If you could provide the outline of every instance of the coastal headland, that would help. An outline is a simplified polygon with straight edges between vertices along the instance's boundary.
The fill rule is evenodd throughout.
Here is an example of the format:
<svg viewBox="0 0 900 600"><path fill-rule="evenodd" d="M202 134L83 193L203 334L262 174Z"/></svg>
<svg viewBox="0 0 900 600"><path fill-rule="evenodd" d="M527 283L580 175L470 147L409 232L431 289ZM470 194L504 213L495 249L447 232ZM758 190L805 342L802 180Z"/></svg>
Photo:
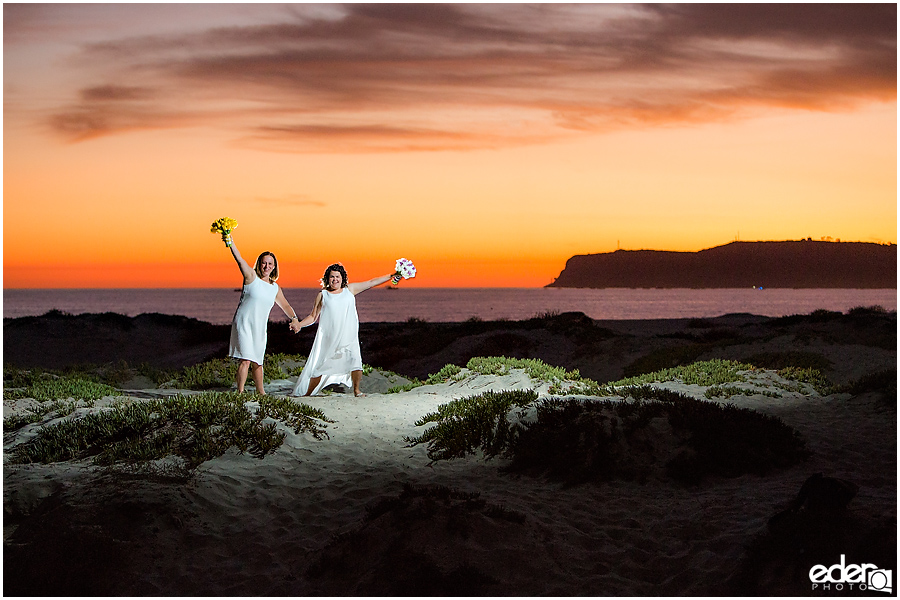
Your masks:
<svg viewBox="0 0 900 600"><path fill-rule="evenodd" d="M598 321L579 313L548 314L521 321L362 323L360 335L366 371L360 399L341 389L314 398L288 398L315 328L293 336L282 322L270 324L268 356L283 369L266 384L269 398L231 393L229 382L189 386L186 371L204 364L225 365L229 328L169 315L51 314L4 321L4 595L503 596L649 596L816 595L809 568L847 562L896 571L896 312L861 306L845 313L825 311L779 318L735 314L705 319ZM79 440L105 427L91 420L140 414L144 420L119 429L102 449ZM43 397L53 382L66 381L77 396L81 377L102 388L94 400ZM152 431L177 441L163 457L148 454L158 438L134 436L171 408L179 415ZM188 413L200 406L225 405L230 419L205 430ZM240 414L260 428L251 442L221 438ZM61 438L66 456L45 454L50 432L82 421L85 427ZM496 431L520 431L516 453L500 453ZM507 398L514 401L485 429L484 411ZM305 406L306 422L284 415ZM111 448L129 452L129 460L112 459Z"/></svg>
<svg viewBox="0 0 900 600"><path fill-rule="evenodd" d="M613 288L850 288L895 288L897 281L897 246L859 242L801 241L736 242L696 252L680 252L649 250L618 250L614 252L573 256L567 262L563 271L548 287Z"/></svg>

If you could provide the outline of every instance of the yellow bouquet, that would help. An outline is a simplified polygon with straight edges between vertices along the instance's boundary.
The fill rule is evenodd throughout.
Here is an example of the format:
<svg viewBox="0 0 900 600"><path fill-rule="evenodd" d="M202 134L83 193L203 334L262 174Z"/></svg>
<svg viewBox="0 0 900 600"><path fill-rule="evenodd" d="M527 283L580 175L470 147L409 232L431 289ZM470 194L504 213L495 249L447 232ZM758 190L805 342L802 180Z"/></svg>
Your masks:
<svg viewBox="0 0 900 600"><path fill-rule="evenodd" d="M231 247L232 244L231 233L238 225L236 220L229 218L221 218L212 223L211 229L211 233L220 233L227 247Z"/></svg>

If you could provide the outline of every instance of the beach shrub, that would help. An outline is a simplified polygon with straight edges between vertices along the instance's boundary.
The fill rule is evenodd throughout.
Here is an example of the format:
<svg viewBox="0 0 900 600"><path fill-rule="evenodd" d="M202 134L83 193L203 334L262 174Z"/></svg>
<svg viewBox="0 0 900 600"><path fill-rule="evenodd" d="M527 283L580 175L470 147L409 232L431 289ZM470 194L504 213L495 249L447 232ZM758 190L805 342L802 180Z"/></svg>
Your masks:
<svg viewBox="0 0 900 600"><path fill-rule="evenodd" d="M421 386L425 385L425 382L413 378L409 383L388 388L385 393L390 394L406 392Z"/></svg>
<svg viewBox="0 0 900 600"><path fill-rule="evenodd" d="M824 323L838 319L844 316L840 311L832 311L824 309L817 309L806 315L795 314L774 318L767 322L765 326L778 328L805 323Z"/></svg>
<svg viewBox="0 0 900 600"><path fill-rule="evenodd" d="M787 351L783 352L767 352L754 354L745 358L745 361L754 365L759 368L777 370L792 367L811 369L816 369L823 371L831 368L831 361L827 359L824 355L818 353L802 351Z"/></svg>
<svg viewBox="0 0 900 600"><path fill-rule="evenodd" d="M434 374L430 374L424 382L414 377L403 376L388 370L379 369L390 381L399 376L410 380L409 383L391 387L385 392L389 394L405 392L426 385L436 385L444 383L449 380L458 381L463 378L460 373L463 369L457 365L447 364Z"/></svg>
<svg viewBox="0 0 900 600"><path fill-rule="evenodd" d="M578 370L568 371L562 367L551 366L538 359L524 359L492 356L494 357L475 357L468 361L467 368L474 373L485 375L505 375L512 369L523 369L528 376L534 381L539 382L568 381L578 381L582 379Z"/></svg>
<svg viewBox="0 0 900 600"><path fill-rule="evenodd" d="M705 392L708 397L728 395L724 390L727 383L747 382L746 372L760 370L754 364L718 359L713 360L696 362L689 365L666 369L634 377L627 378L607 384L609 393L624 386L638 386L652 383L675 382L691 385L706 386L710 388ZM826 379L818 369L789 366L777 371L778 375L787 380L809 384L821 395L833 394L838 389ZM737 390L743 394L753 395L758 393L769 395L764 392L745 392L731 385L730 390ZM790 391L802 391L802 386L782 387ZM772 355L772 361L780 360L777 356ZM807 358L814 361L814 355L810 354Z"/></svg>
<svg viewBox="0 0 900 600"><path fill-rule="evenodd" d="M31 409L26 412L12 415L3 419L3 432L6 433L16 431L27 425L43 420L47 413L40 410Z"/></svg>
<svg viewBox="0 0 900 600"><path fill-rule="evenodd" d="M696 484L708 476L737 477L746 474L764 475L775 469L788 467L797 463L809 455L799 433L776 417L732 405L689 399L685 402L668 405L674 408L667 411L669 423L675 431L686 432L690 452L679 452L666 466L667 473L675 479L684 483Z"/></svg>
<svg viewBox="0 0 900 600"><path fill-rule="evenodd" d="M170 370L162 369L153 366L146 363L142 363L134 368L134 375L147 377L158 386L160 386L167 382L172 380L175 376L175 373Z"/></svg>
<svg viewBox="0 0 900 600"><path fill-rule="evenodd" d="M432 385L441 384L449 380L459 381L462 378L458 378L463 368L453 364L447 364L436 373L431 375L426 379L425 384Z"/></svg>
<svg viewBox="0 0 900 600"><path fill-rule="evenodd" d="M451 381L460 381L470 375L506 375L513 369L522 369L535 383L550 382L550 393L561 394L600 395L605 389L592 380L581 377L578 370L568 371L564 368L548 365L539 359L525 359L500 356L490 357L474 357L467 362L466 368L469 372L463 372L463 368L453 364L447 364L437 373L429 375L424 382L414 381L404 386L399 386L389 389L388 393L408 391L422 385L435 385Z"/></svg>
<svg viewBox="0 0 900 600"><path fill-rule="evenodd" d="M752 396L757 395L762 395L767 397L776 398L783 397L779 393L766 390L756 390L731 386L725 386L720 385L708 387L704 394L706 398L711 399L719 397L730 397L738 395Z"/></svg>
<svg viewBox="0 0 900 600"><path fill-rule="evenodd" d="M390 370L377 367L371 367L371 372L377 372L383 376L389 384L393 383L397 383L398 380L407 380L406 384L395 385L387 388L384 393L397 393L403 391L408 391L424 384L417 379L404 376Z"/></svg>
<svg viewBox="0 0 900 600"><path fill-rule="evenodd" d="M317 439L324 437L329 437L324 427L320 427L317 422L333 423L320 409L316 409L283 396L257 395L259 410L257 414L264 418L270 418L281 421L293 429L296 434L306 431L310 433Z"/></svg>
<svg viewBox="0 0 900 600"><path fill-rule="evenodd" d="M165 387L172 388L195 390L208 390L218 388L231 388L234 384L239 361L232 358L217 358L183 368L170 377L165 383ZM306 360L305 355L295 354L274 353L266 356L263 365L263 374L264 384L276 379L284 379L301 373ZM252 387L252 378L248 373L248 382Z"/></svg>
<svg viewBox="0 0 900 600"><path fill-rule="evenodd" d="M145 363L130 366L124 359L117 362L105 365L83 364L69 366L63 369L37 369L25 370L4 365L4 387L24 387L41 378L55 376L94 382L120 388L135 376L141 376L146 377L158 385L171 380L176 376L173 372L158 368Z"/></svg>
<svg viewBox="0 0 900 600"><path fill-rule="evenodd" d="M709 349L708 345L696 344L678 346L671 346L657 349L631 363L623 368L623 374L628 378L633 378L665 369L676 367L696 361L698 357Z"/></svg>
<svg viewBox="0 0 900 600"><path fill-rule="evenodd" d="M511 460L509 470L536 476L545 475L552 479L574 484L618 478L633 479L637 476L636 464L632 464L637 455L624 453L619 450L619 439L623 433L614 411L616 403L608 400L583 402L574 400L548 399L537 404L536 420L521 428L515 445L507 450L506 454ZM635 403L635 407L643 407L644 403Z"/></svg>
<svg viewBox="0 0 900 600"><path fill-rule="evenodd" d="M462 367L449 363L436 373L431 375L423 382L414 382L405 386L399 386L388 391L407 391L421 385L435 385L451 381L460 381L469 375L506 375L513 369L523 369L528 376L535 382L550 382L556 384L561 391L563 382L574 382L596 386L596 383L581 377L578 370L568 371L564 368L548 365L539 359L532 359L510 358L502 356L493 356L489 357L473 357L467 363L466 367L469 373L462 373Z"/></svg>
<svg viewBox="0 0 900 600"><path fill-rule="evenodd" d="M3 381L4 389L9 388L19 388L29 386L40 379L45 376L45 373L39 370L31 370L21 369L8 364L4 364L3 371Z"/></svg>
<svg viewBox="0 0 900 600"><path fill-rule="evenodd" d="M854 306L846 313L851 316L883 316L889 314L889 311L880 305L873 305L871 306Z"/></svg>
<svg viewBox="0 0 900 600"><path fill-rule="evenodd" d="M264 383L268 383L276 379L285 379L288 375L281 366L282 360L277 359L270 356L265 359L263 365ZM302 366L294 369L298 376L302 371ZM288 355L279 355L282 359Z"/></svg>
<svg viewBox="0 0 900 600"><path fill-rule="evenodd" d="M117 390L104 384L71 376L63 376L38 370L24 370L5 366L3 395L6 400L30 398L36 401L37 405L29 407L26 411L3 418L3 431L7 433L18 430L27 425L45 420L49 416L58 418L69 415L81 407L92 407L97 400L105 396L114 396L118 394Z"/></svg>
<svg viewBox="0 0 900 600"><path fill-rule="evenodd" d="M213 388L229 388L235 380L238 363L231 359L214 359L193 365L186 366L176 373L172 379L166 383L164 387L195 390L201 390Z"/></svg>
<svg viewBox="0 0 900 600"><path fill-rule="evenodd" d="M760 394L772 397L779 397L777 393L762 391L753 391L726 384L747 382L746 373L760 370L756 365L727 360L715 359L708 361L695 362L689 365L662 370L609 383L601 388L602 395L624 394L623 385L627 389L653 383L678 382L689 385L707 386L705 393L707 398L736 395L755 395ZM837 392L837 388L825 378L818 369L791 367L778 370L777 374L787 380L810 385L822 396ZM803 385L790 386L780 385L782 389L797 392L803 392Z"/></svg>
<svg viewBox="0 0 900 600"><path fill-rule="evenodd" d="M239 362L232 358L218 358L185 367L178 372L166 383L166 387L193 390L207 390L217 388L231 388L234 384ZM267 357L263 364L263 374L264 382L268 383L275 379L282 379L299 374L302 370L302 366L289 366L286 370L282 368L282 363L289 361L295 362L306 361L302 355L274 354ZM252 378L248 373L248 381L252 386Z"/></svg>
<svg viewBox="0 0 900 600"><path fill-rule="evenodd" d="M14 387L4 382L3 398L11 400L26 398L32 398L40 402L71 398L78 400L94 401L106 396L116 396L119 392L114 388L104 384L76 377L69 377L59 376L47 373L34 373L36 374L20 375L16 382L26 384L21 387Z"/></svg>
<svg viewBox="0 0 900 600"><path fill-rule="evenodd" d="M276 451L286 435L279 431L275 421L281 421L298 433L305 431L320 439L327 436L323 422L332 422L319 410L287 399L254 395L250 397L259 402L259 408L254 411L247 406L247 396L235 392L221 393L208 392L197 395L178 395L170 398L126 403L120 402L109 408L42 427L36 436L11 450L11 461L18 463L48 463L93 457L95 464L106 465L151 461L172 455L181 458L189 470L233 447L259 458Z"/></svg>
<svg viewBox="0 0 900 600"><path fill-rule="evenodd" d="M682 394L677 400L644 400L635 402L555 400L539 403L536 421L522 428L511 451L512 459L509 469L534 475L543 474L568 484L615 479L641 480L660 468L665 475L685 484L697 484L709 476L734 477L749 473L764 474L774 469L792 465L805 456L804 443L795 431L777 419L751 410L699 400Z"/></svg>
<svg viewBox="0 0 900 600"><path fill-rule="evenodd" d="M550 366L539 359L499 357L474 357L467 364L467 368L472 372L484 375L506 375L513 369L522 369L534 383L550 383L549 393L561 395L605 395L606 388L587 378L583 378L577 369L569 371L562 367Z"/></svg>
<svg viewBox="0 0 900 600"><path fill-rule="evenodd" d="M637 386L627 386L609 390L611 395L615 395L627 400L654 400L662 402L678 402L689 396L673 390L663 388L659 388L648 385L641 385Z"/></svg>
<svg viewBox="0 0 900 600"><path fill-rule="evenodd" d="M838 388L826 379L818 369L792 367L788 367L777 371L778 375L785 379L798 382L805 383L813 387L820 395L824 396L835 393Z"/></svg>
<svg viewBox="0 0 900 600"><path fill-rule="evenodd" d="M547 309L549 310L541 311L537 312L532 318L538 320L552 320L560 316L561 312L557 309Z"/></svg>
<svg viewBox="0 0 900 600"><path fill-rule="evenodd" d="M409 378L396 372L387 369L376 367L373 369L381 374L390 381L393 381L399 378L405 379L409 379Z"/></svg>
<svg viewBox="0 0 900 600"><path fill-rule="evenodd" d="M307 356L300 354L273 353L265 356L264 367L264 375L270 379L282 379L294 376L300 376L307 360Z"/></svg>
<svg viewBox="0 0 900 600"><path fill-rule="evenodd" d="M510 459L508 470L537 476L542 475L571 484L614 479L643 480L656 470L684 484L696 484L708 477L734 477L749 473L761 475L796 463L808 454L798 433L776 418L747 409L700 400L672 391L637 385L625 390L632 401L546 398L538 401L535 392L491 392L446 404L415 424L438 423L416 438L405 438L409 446L428 443L428 456L432 461L464 457L480 450L487 459L499 456ZM511 424L508 417L511 409L519 408L519 419ZM528 408L534 408L533 417L524 420Z"/></svg>
<svg viewBox="0 0 900 600"><path fill-rule="evenodd" d="M865 375L859 379L851 383L846 387L846 391L854 396L870 392L878 392L881 400L895 407L897 398L897 372L895 368L892 370L885 370Z"/></svg>
<svg viewBox="0 0 900 600"><path fill-rule="evenodd" d="M497 392L491 391L479 395L467 397L440 405L436 412L427 414L416 422L415 426L423 426L429 423L437 423L417 437L404 437L408 447L427 443L427 454L432 461L459 458L473 453L480 448L489 459L504 451L509 444L510 438L516 435L517 425L509 424L508 413L514 407L523 407L537 400L537 393L532 390L514 390Z"/></svg>
<svg viewBox="0 0 900 600"><path fill-rule="evenodd" d="M133 371L129 366L127 362L122 359L114 363L105 365L91 369L96 375L98 381L114 387L121 387L133 377ZM83 371L79 375L83 378L88 378Z"/></svg>
<svg viewBox="0 0 900 600"><path fill-rule="evenodd" d="M678 381L685 384L707 386L736 382L746 381L746 377L740 372L755 370L753 365L730 360L712 359L714 360L696 362L689 365L664 369L634 377L627 378L608 384L615 387L622 386L630 386L661 382Z"/></svg>
<svg viewBox="0 0 900 600"><path fill-rule="evenodd" d="M464 377L461 374L462 368L453 364L447 364L436 373L428 376L425 381L421 381L413 377L410 382L406 384L389 388L386 393L397 393L409 391L418 387L426 385L438 385L450 380L459 381ZM400 376L395 373L388 371L383 371L388 374Z"/></svg>
<svg viewBox="0 0 900 600"><path fill-rule="evenodd" d="M607 386L603 386L594 381L587 378L582 378L577 381L570 382L566 381L556 381L552 382L548 389L548 393L556 395L573 395L596 396L615 395L615 392L610 390Z"/></svg>
<svg viewBox="0 0 900 600"><path fill-rule="evenodd" d="M466 368L477 374L486 375L506 375L509 371L511 362L519 359L510 359L503 357L473 357L468 362Z"/></svg>
<svg viewBox="0 0 900 600"><path fill-rule="evenodd" d="M94 402L90 400L86 401L73 401L53 400L55 401L45 402L29 408L24 412L11 415L3 419L3 432L8 433L16 431L30 424L40 422L50 418L58 418L70 415L79 407L92 407Z"/></svg>

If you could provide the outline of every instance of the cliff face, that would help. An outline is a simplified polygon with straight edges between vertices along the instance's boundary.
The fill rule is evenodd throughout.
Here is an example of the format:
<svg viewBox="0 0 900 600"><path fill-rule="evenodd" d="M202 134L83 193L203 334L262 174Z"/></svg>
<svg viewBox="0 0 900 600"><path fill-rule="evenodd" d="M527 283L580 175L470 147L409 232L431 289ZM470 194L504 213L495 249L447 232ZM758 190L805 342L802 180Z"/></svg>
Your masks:
<svg viewBox="0 0 900 600"><path fill-rule="evenodd" d="M611 253L578 255L569 259L559 277L546 287L617 288L742 288L746 287L791 288L897 288L897 246L857 242L786 241L782 242L737 242L697 252L676 252L645 250L633 251L618 250Z"/></svg>

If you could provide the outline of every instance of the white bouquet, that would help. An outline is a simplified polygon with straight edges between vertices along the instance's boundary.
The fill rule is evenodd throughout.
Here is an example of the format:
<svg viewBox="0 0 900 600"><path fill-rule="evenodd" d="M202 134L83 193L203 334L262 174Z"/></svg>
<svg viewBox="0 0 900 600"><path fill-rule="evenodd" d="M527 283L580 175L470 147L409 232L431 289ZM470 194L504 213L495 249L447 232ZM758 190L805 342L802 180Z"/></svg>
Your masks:
<svg viewBox="0 0 900 600"><path fill-rule="evenodd" d="M401 258L396 261L395 269L395 273L392 278L391 281L393 285L397 285L401 279L407 279L415 277L416 273L416 268L411 260L405 258Z"/></svg>

